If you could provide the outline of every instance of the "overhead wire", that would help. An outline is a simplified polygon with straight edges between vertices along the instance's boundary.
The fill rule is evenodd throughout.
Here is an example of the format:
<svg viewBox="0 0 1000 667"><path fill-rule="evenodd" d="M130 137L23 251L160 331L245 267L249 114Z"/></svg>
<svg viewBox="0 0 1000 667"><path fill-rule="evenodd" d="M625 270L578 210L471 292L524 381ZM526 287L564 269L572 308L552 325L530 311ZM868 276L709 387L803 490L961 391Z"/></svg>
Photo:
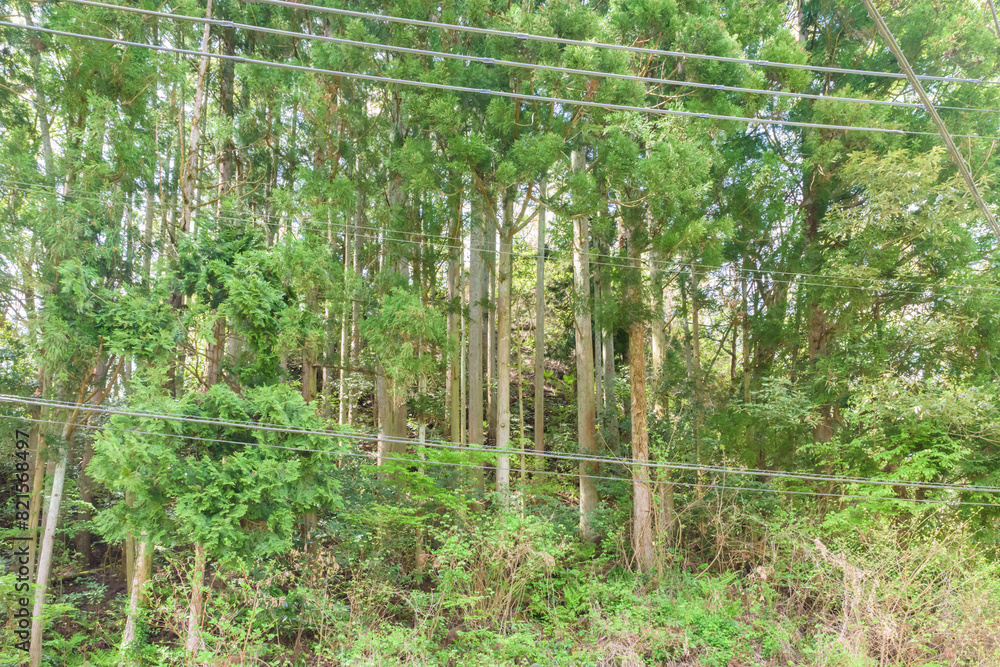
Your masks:
<svg viewBox="0 0 1000 667"><path fill-rule="evenodd" d="M829 73L872 76L905 80L906 76L900 73L791 63L705 54L571 39L543 35L429 21L337 8L312 5L284 0L245 0L250 4L254 3L278 6L301 11L310 11L445 30L449 30L516 39L520 41L540 41L564 45L624 51L646 55L696 59L764 67L784 68ZM941 82L998 85L1000 81L983 80L985 79L926 75L918 75L921 80Z"/></svg>
<svg viewBox="0 0 1000 667"><path fill-rule="evenodd" d="M548 104L667 116L746 123L752 125L764 125L855 132L870 132L887 134L937 137L939 133L893 128L841 125L765 118L754 118L653 107L649 107L545 96L507 91L397 78L255 59L238 56L134 42L126 40L96 36L0 21L0 26L10 28L129 47L144 48L167 53L175 53L201 58L210 58L295 71L314 73L372 82L505 98L520 101L532 101ZM954 134L955 137L996 141L1000 140L1000 136Z"/></svg>
<svg viewBox="0 0 1000 667"><path fill-rule="evenodd" d="M905 498L859 494L842 494L829 492L742 486L673 480L646 479L643 483L655 486L665 485L751 493L771 493L785 495L812 497L828 497L843 500L860 500L942 505L950 507L972 506L977 507L1000 507L1000 504L972 501L926 498ZM336 450L322 450L276 445L269 443L249 442L215 439L179 434L155 433L129 429L116 429L102 425L78 424L78 428L94 430L108 430L180 439L296 451L302 453L314 453L365 459L374 463L380 460L419 466L429 465L448 468L484 469L482 464L447 461L435 461L430 459L383 456L378 457L365 453ZM542 470L529 470L530 474L577 479L584 478L623 483L632 481L632 478ZM0 419L16 420L35 423L62 424L54 421L0 414ZM519 469L510 468L514 473ZM510 452L517 453L517 449Z"/></svg>
<svg viewBox="0 0 1000 667"><path fill-rule="evenodd" d="M219 26L311 41L316 41L360 48L395 52L437 58L458 60L494 66L502 66L590 77L604 77L650 84L704 89L798 99L878 105L925 111L925 106L919 103L851 97L844 97L788 91L781 91L690 81L667 79L629 74L572 68L481 56L476 56L380 43L375 43L325 35L310 34L224 20L162 12L90 0L54 0L55 2L118 10L153 17ZM938 105L938 109L992 113L1000 113L1000 109L993 109Z"/></svg>
<svg viewBox="0 0 1000 667"><path fill-rule="evenodd" d="M127 410L10 395L0 395L0 403L35 406L114 416L122 416L205 425L215 427L255 430L305 436L390 443L495 455L513 454L583 463L593 463L622 466L630 469L634 467L742 476L761 476L791 480L853 484L985 493L1000 493L1000 487L950 484L909 480L854 477L809 473L740 468L666 461L639 461L634 459L556 452L537 452L533 450L490 447L439 440L422 440L406 437L395 437L372 434L298 428L247 421L135 410ZM147 435L173 435L166 433L143 431ZM220 439L214 442L239 442Z"/></svg>
<svg viewBox="0 0 1000 667"><path fill-rule="evenodd" d="M732 265L715 265L700 263L653 260L644 262L677 276L693 268L708 271L728 270L740 274L764 275L770 277L772 283L887 293L915 296L927 296L927 290L951 290L1000 294L1000 287L959 283L936 283L899 279L812 273L774 269L757 269ZM344 222L318 222L312 226L296 218L294 221L299 228L325 234L328 227L348 231L355 228L374 232L363 237L378 242L380 233L395 243L422 246L426 243L440 249L475 252L494 255L510 254L514 259L537 261L537 253L513 252L506 253L496 248L472 248L464 244L457 245L443 242L441 237L414 231L387 229ZM591 253L592 265L622 269L627 267L627 258L618 255ZM243 217L212 214L209 218L247 224L268 223ZM56 189L52 187L0 179L0 184L13 183L25 190L29 188ZM546 251L546 257L568 258L569 251L552 249ZM73 194L72 199L82 199L104 204L105 200ZM923 288L923 290L899 288L897 284ZM876 283L883 286L848 284L855 282ZM158 204L156 211L171 210ZM774 276L790 276L794 278L780 279ZM812 280L799 280L795 278L808 278ZM64 196L56 191L55 195ZM612 261L596 261L603 259Z"/></svg>

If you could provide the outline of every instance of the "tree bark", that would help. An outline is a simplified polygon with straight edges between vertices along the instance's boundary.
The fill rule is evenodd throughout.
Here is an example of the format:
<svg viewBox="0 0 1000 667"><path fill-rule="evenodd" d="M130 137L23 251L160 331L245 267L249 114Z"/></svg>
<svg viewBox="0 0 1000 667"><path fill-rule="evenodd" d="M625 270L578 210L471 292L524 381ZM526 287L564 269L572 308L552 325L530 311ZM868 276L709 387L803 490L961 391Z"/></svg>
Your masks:
<svg viewBox="0 0 1000 667"><path fill-rule="evenodd" d="M595 375L593 353L593 340L590 307L590 277L589 222L587 214L577 214L574 219L574 235L573 256L576 305L574 309L577 377L577 409L579 452L586 456L595 456L597 452L596 428ZM594 539L597 535L591 523L599 501L595 480L590 476L598 474L597 462L581 461L579 469L580 475L580 530L584 539ZM577 148L571 155L571 169L582 172L586 167L586 158L583 148Z"/></svg>
<svg viewBox="0 0 1000 667"><path fill-rule="evenodd" d="M148 563L151 559L151 546L148 539L145 535L139 541L139 547L135 565L129 588L129 601L125 626L120 647L123 652L136 640L136 627L140 605L143 597L143 588L148 579Z"/></svg>
<svg viewBox="0 0 1000 667"><path fill-rule="evenodd" d="M692 370L694 385L694 397L695 419L694 431L695 449L695 462L700 464L702 460L702 436L704 428L704 410L705 400L700 360L700 300L698 294L699 276L693 263L691 269L691 334L692 338L691 349Z"/></svg>
<svg viewBox="0 0 1000 667"><path fill-rule="evenodd" d="M88 522L92 519L91 507L93 502L93 484L86 470L94 453L92 444L89 440L84 443L80 458L80 472L77 484L81 506L78 517L79 521ZM77 531L74 537L76 551L81 557L84 563L88 566L94 565L94 559L91 544L92 535L89 530L82 529Z"/></svg>
<svg viewBox="0 0 1000 667"><path fill-rule="evenodd" d="M68 465L69 453L69 440L74 429L73 424L73 416L66 422L62 430L62 442L56 460L51 491L39 555L36 582L31 630L29 658L30 667L37 667L41 664L43 632L43 614L48 580L51 570L55 535Z"/></svg>
<svg viewBox="0 0 1000 667"><path fill-rule="evenodd" d="M545 295L544 280L546 225L546 210L545 201L548 195L547 182L544 178L539 182L540 202L538 215L535 299L535 345L534 368L534 451L541 456L545 450L544 439L545 371ZM532 467L543 468L543 458L536 456Z"/></svg>
<svg viewBox="0 0 1000 667"><path fill-rule="evenodd" d="M651 286L651 336L653 403L653 408L658 417L663 418L665 414L663 390L664 382L663 374L664 360L666 352L666 325L664 307L662 271L659 264L660 256L655 250L650 252L649 259L649 266Z"/></svg>
<svg viewBox="0 0 1000 667"><path fill-rule="evenodd" d="M497 293L496 255L497 243L496 202L486 199L484 194L484 207L491 207L485 216L486 228L484 234L484 256L486 268L483 293L486 297L487 306L485 310L486 322L485 334L486 404L488 425L487 430L488 437L495 440L497 432L497 384L498 380L497 367L498 352L497 347L497 315L495 306Z"/></svg>
<svg viewBox="0 0 1000 667"><path fill-rule="evenodd" d="M605 411L609 433L609 445L616 456L619 452L621 441L619 422L619 416L618 401L615 386L616 369L615 365L614 330L606 332L603 338L604 384L603 390L605 398ZM606 295L609 291L609 286L605 284L601 289Z"/></svg>
<svg viewBox="0 0 1000 667"><path fill-rule="evenodd" d="M461 251L461 224L462 200L458 190L457 178L452 178L457 193L453 195L454 201L454 209L450 241L452 249L448 259L447 284L449 304L447 316L447 330L449 342L452 346L449 355L447 392L449 409L449 439L454 442L461 442L461 414L462 406L460 394L461 380L460 376L461 356L460 347L458 343L460 339L461 315L459 308L462 300L459 287L462 258Z"/></svg>
<svg viewBox="0 0 1000 667"><path fill-rule="evenodd" d="M482 221L474 216L471 234L469 292L470 316L468 336L468 400L469 406L468 441L472 445L481 447L484 443L483 431L484 417L483 353L484 335L483 327L484 321L483 296L484 274ZM476 469L473 480L477 488L481 490L483 486L482 470Z"/></svg>
<svg viewBox="0 0 1000 667"><path fill-rule="evenodd" d="M497 316L497 356L496 360L497 376L497 436L498 464L496 479L496 489L506 507L508 503L510 491L510 426L511 412L510 379L511 337L511 305L513 264L512 260L514 227L512 194L508 191L504 197L503 223L500 232L500 252L498 264L496 312Z"/></svg>
<svg viewBox="0 0 1000 667"><path fill-rule="evenodd" d="M29 435L33 437L34 460L32 470L31 491L28 523L32 539L29 545L29 566L31 570L30 576L34 576L35 572L37 549L40 539L39 522L41 517L42 503L42 492L48 455L44 433L42 431L40 425L36 424L30 429Z"/></svg>
<svg viewBox="0 0 1000 667"><path fill-rule="evenodd" d="M201 618L203 614L204 598L203 585L207 559L205 548L201 543L195 543L195 559L191 579L191 597L189 603L189 612L187 632L185 647L188 664L195 664L200 645L200 638Z"/></svg>
<svg viewBox="0 0 1000 667"><path fill-rule="evenodd" d="M632 542L638 568L643 571L649 571L654 565L652 518L652 502L648 462L649 457L648 442L645 349L646 324L639 319L631 323L629 331L629 353L631 400L633 473L633 511ZM634 292L633 297L637 301L641 296ZM639 291L637 286L632 286L630 290Z"/></svg>
<svg viewBox="0 0 1000 667"><path fill-rule="evenodd" d="M181 231L186 232L193 231L192 223L193 213L196 206L196 194L195 190L200 154L200 138L205 101L205 87L209 62L209 57L201 57L196 82L195 94L190 127L188 150L181 178ZM205 53L209 52L210 32L210 25L206 23L204 27L201 44L201 52ZM206 11L206 18L212 18L212 0L207 0Z"/></svg>
<svg viewBox="0 0 1000 667"><path fill-rule="evenodd" d="M352 244L353 230L361 224L364 203L360 191L358 194L352 226L344 231L343 257L345 302L341 312L340 340L339 357L341 366L338 379L338 423L343 424L348 423L351 399L347 383L347 368L350 364L351 346L350 334L351 330L352 302Z"/></svg>

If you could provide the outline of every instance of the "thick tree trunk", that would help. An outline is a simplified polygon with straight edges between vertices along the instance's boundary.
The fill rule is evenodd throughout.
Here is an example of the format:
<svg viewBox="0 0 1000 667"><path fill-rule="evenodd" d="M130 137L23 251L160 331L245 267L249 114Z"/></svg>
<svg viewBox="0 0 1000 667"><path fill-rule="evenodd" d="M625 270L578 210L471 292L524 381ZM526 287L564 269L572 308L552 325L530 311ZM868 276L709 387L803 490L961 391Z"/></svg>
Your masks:
<svg viewBox="0 0 1000 667"><path fill-rule="evenodd" d="M645 341L646 325L640 319L631 323L629 330L629 363L631 398L632 444L633 471L633 508L632 543L638 569L647 571L654 566L652 519L652 502L648 462L649 457L648 440L646 382ZM639 301L638 286L632 286L633 298Z"/></svg>
<svg viewBox="0 0 1000 667"><path fill-rule="evenodd" d="M496 311L497 315L497 433L498 465L496 479L496 489L504 504L508 504L510 489L510 428L511 410L510 387L511 331L511 310L513 237L514 233L512 216L513 202L512 198L508 193L504 198L504 219L500 234L500 252L498 266Z"/></svg>
<svg viewBox="0 0 1000 667"><path fill-rule="evenodd" d="M573 250L575 301L574 315L575 323L575 351L577 371L577 407L579 451L582 455L593 456L597 455L595 377L590 307L590 279L589 220L585 213L574 218L574 241ZM593 540L596 536L592 523L593 515L599 502L595 479L590 476L598 474L597 462L581 461L579 469L580 475L580 526L582 537ZM573 171L581 171L586 168L584 150L580 148L573 151L571 158Z"/></svg>
<svg viewBox="0 0 1000 667"><path fill-rule="evenodd" d="M546 225L546 210L545 201L548 195L547 182L543 177L539 184L541 202L538 214L535 298L535 345L534 368L534 451L541 456L545 450L544 442L545 368L545 295L544 280ZM544 468L543 459L538 455L533 463L533 467Z"/></svg>
<svg viewBox="0 0 1000 667"><path fill-rule="evenodd" d="M200 542L194 545L195 551L195 557L191 580L191 597L189 603L189 609L187 633L185 643L185 648L188 664L195 664L200 645L201 618L204 610L204 593L203 586L207 560L205 548Z"/></svg>
<svg viewBox="0 0 1000 667"><path fill-rule="evenodd" d="M385 375L384 369L378 368L376 376L376 387L378 402L378 413L380 425L380 435L378 445L378 465L384 465L386 458L391 459L396 458L406 451L406 444L400 440L407 437L407 424L406 397L405 393L391 377Z"/></svg>
<svg viewBox="0 0 1000 667"><path fill-rule="evenodd" d="M469 407L468 438L469 444L481 447L484 443L483 427L484 423L484 380L483 373L484 349L484 318L483 297L484 275L482 218L478 219L474 216L471 234L469 293L470 315L468 338L468 403ZM476 488L483 489L483 479L481 470L477 470L473 477Z"/></svg>

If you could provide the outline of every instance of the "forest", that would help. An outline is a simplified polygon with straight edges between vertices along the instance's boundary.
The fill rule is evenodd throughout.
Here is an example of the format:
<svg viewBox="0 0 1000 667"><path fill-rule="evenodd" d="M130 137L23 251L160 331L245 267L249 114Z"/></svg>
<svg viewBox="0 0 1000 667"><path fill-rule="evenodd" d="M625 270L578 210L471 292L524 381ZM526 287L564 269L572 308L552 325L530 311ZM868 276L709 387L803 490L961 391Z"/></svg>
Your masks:
<svg viewBox="0 0 1000 667"><path fill-rule="evenodd" d="M0 0L0 621L0 665L54 666L249 665L294 667L346 665L783 666L1000 666L1000 240L994 184L1000 172L1000 20L990 0L89 0Z"/></svg>

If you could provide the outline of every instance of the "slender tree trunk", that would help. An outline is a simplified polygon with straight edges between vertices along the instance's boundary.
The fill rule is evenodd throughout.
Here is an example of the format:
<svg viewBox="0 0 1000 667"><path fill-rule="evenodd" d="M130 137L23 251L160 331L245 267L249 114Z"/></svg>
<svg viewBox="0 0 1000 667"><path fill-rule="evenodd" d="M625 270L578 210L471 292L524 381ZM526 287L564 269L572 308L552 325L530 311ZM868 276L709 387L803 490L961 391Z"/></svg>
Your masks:
<svg viewBox="0 0 1000 667"><path fill-rule="evenodd" d="M37 667L41 664L43 633L43 614L49 576L51 571L55 536L68 465L69 453L68 443L73 431L74 414L64 425L59 450L56 454L56 461L44 530L39 554L31 630L29 661L31 667Z"/></svg>
<svg viewBox="0 0 1000 667"><path fill-rule="evenodd" d="M83 445L83 450L80 457L80 471L77 483L79 497L81 505L78 516L80 521L89 523L92 518L91 508L93 501L93 484L86 471L94 452L92 443L88 439ZM91 545L91 534L89 530L82 529L77 531L74 537L76 551L87 566L95 564Z"/></svg>
<svg viewBox="0 0 1000 667"><path fill-rule="evenodd" d="M486 274L483 294L487 296L485 340L486 370L486 400L487 404L488 436L495 441L497 434L497 385L498 381L497 364L498 357L497 340L497 314L496 310L497 290L497 253L496 202L487 200L483 204L492 208L485 217L486 227L484 237Z"/></svg>
<svg viewBox="0 0 1000 667"><path fill-rule="evenodd" d="M345 302L341 311L341 317L339 359L340 363L338 394L338 423L347 424L350 412L349 405L352 401L347 384L348 367L351 363L351 342L350 338L352 309L351 302L353 276L352 275L352 242L353 230L361 224L364 203L359 191L352 226L344 231L344 254L343 258Z"/></svg>
<svg viewBox="0 0 1000 667"><path fill-rule="evenodd" d="M188 151L184 168L181 178L181 198L182 204L181 229L185 232L192 231L192 222L193 212L196 206L196 194L195 190L200 154L200 138L205 101L205 88L209 63L209 57L201 57L199 65L190 128ZM210 25L206 23L204 27L201 44L201 52L208 53L210 40ZM211 18L212 12L212 0L207 0L206 11L206 18Z"/></svg>
<svg viewBox="0 0 1000 667"><path fill-rule="evenodd" d="M121 643L121 650L125 651L136 639L136 627L139 611L139 607L142 601L144 585L148 579L148 563L151 558L151 546L147 536L143 535L139 542L137 558L129 588L129 598L126 621Z"/></svg>
<svg viewBox="0 0 1000 667"><path fill-rule="evenodd" d="M595 375L595 397L596 405L595 410L599 419L603 417L605 408L604 393L604 377L605 367L603 359L603 333L600 321L595 321L592 326L593 340L593 352ZM602 298L603 294L603 278L600 266L595 266L593 272L593 305L592 312L596 315L603 306Z"/></svg>
<svg viewBox="0 0 1000 667"><path fill-rule="evenodd" d="M699 278L695 267L692 263L691 272L691 301L692 369L694 384L694 397L695 419L694 431L695 449L695 461L700 464L702 460L702 438L704 427L704 396L703 383L700 360L700 301L698 293Z"/></svg>
<svg viewBox="0 0 1000 667"><path fill-rule="evenodd" d="M666 325L664 307L662 272L660 266L660 256L655 250L650 252L649 259L649 265L651 284L651 320L652 364L653 376L652 380L653 392L653 410L661 419L665 415L663 391L663 369L666 350Z"/></svg>
<svg viewBox="0 0 1000 667"><path fill-rule="evenodd" d="M42 503L42 490L45 477L47 458L47 450L45 436L39 424L34 424L30 430L29 435L33 445L34 459L32 470L31 491L28 523L31 533L32 540L29 544L29 565L31 569L30 576L35 576L37 549L40 540L39 522L41 517Z"/></svg>
<svg viewBox="0 0 1000 667"><path fill-rule="evenodd" d="M52 186L55 182L55 171L50 128L49 110L41 73L41 60L39 51L34 41L30 40L29 59L32 71L36 102L35 108L39 124L39 131L41 140L46 182ZM34 26L31 3L24 2L22 10L26 24L30 26Z"/></svg>
<svg viewBox="0 0 1000 667"><path fill-rule="evenodd" d="M534 369L534 449L539 455L545 452L544 438L545 372L545 297L544 278L546 226L546 210L545 201L548 195L547 182L544 178L539 182L540 202L538 215L535 299L535 346ZM532 465L541 470L544 466L542 457L538 455Z"/></svg>
<svg viewBox="0 0 1000 667"><path fill-rule="evenodd" d="M574 283L576 302L574 310L577 377L577 409L579 452L586 456L595 456L597 452L596 427L595 375L593 354L590 306L590 277L589 222L587 214L578 214L574 219ZM596 462L580 461L580 527L582 536L587 540L597 537L592 525L593 514L599 502L595 479L590 475L597 475L598 469ZM584 148L573 150L571 167L575 172L586 169Z"/></svg>
<svg viewBox="0 0 1000 667"><path fill-rule="evenodd" d="M200 638L201 618L203 614L204 598L204 577L207 561L205 547L200 543L195 543L195 557L191 580L191 597L189 603L189 612L187 632L185 646L187 661L191 664L195 663L200 646Z"/></svg>
<svg viewBox="0 0 1000 667"><path fill-rule="evenodd" d="M460 338L461 316L459 308L462 301L460 291L460 274L462 259L460 252L462 200L457 191L454 197L454 209L450 243L452 247L448 260L447 284L449 303L447 319L448 338L452 345L449 357L447 394L449 402L449 438L454 442L461 442L461 414L462 406L460 394L461 377L460 379L461 353L458 343ZM458 185L457 179L453 177L456 190Z"/></svg>
<svg viewBox="0 0 1000 667"><path fill-rule="evenodd" d="M609 433L609 445L616 456L619 452L621 441L619 425L619 416L618 401L615 386L616 371L615 364L614 331L608 331L603 338L604 384L603 391L605 398L605 411ZM606 295L609 291L609 286L605 284L601 289Z"/></svg>
<svg viewBox="0 0 1000 667"><path fill-rule="evenodd" d="M361 349L360 322L361 317L359 293L353 287L349 292L351 303L351 335L350 362L351 368L356 368L359 362ZM364 211L362 207L361 216L353 231L352 256L352 275L356 281L361 277L362 223L364 219ZM353 397L348 401L347 424L354 426L356 419L355 414L357 401ZM359 195L364 199L365 195L363 190Z"/></svg>

